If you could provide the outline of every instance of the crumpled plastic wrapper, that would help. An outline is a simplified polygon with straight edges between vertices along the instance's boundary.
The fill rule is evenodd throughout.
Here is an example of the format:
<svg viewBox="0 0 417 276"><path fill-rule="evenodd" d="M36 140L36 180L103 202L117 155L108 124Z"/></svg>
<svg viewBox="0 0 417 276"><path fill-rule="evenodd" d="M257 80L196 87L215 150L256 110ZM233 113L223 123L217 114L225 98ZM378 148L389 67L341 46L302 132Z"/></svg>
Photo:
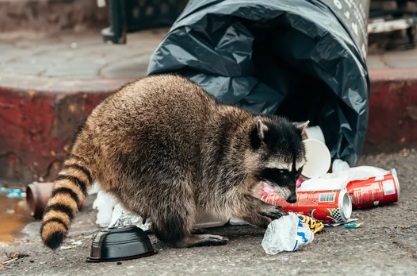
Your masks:
<svg viewBox="0 0 417 276"><path fill-rule="evenodd" d="M284 251L288 251L290 252L295 251L301 247L306 245L310 243L314 240L314 234L307 225L303 224L301 220L293 212L288 215L272 221L268 226L263 238L262 243L263 248L267 254L274 255Z"/></svg>
<svg viewBox="0 0 417 276"><path fill-rule="evenodd" d="M144 220L141 216L134 214L123 208L124 207L120 204L116 204L116 206L114 207L109 227L118 227L135 225L136 226L144 231L147 231L151 229L152 225L150 221L148 220Z"/></svg>
<svg viewBox="0 0 417 276"><path fill-rule="evenodd" d="M310 228L311 231L315 234L324 230L324 226L323 222L317 220L309 216L306 216L302 214L297 214L298 218L306 225Z"/></svg>
<svg viewBox="0 0 417 276"><path fill-rule="evenodd" d="M134 225L140 228L145 231L151 230L151 225L150 221L145 221L142 217L132 213L125 209L121 204L117 202L116 198L110 194L100 189L97 189L91 193L97 192L97 197L93 204L93 208L98 210L97 214L96 223L102 227L117 227L130 226Z"/></svg>

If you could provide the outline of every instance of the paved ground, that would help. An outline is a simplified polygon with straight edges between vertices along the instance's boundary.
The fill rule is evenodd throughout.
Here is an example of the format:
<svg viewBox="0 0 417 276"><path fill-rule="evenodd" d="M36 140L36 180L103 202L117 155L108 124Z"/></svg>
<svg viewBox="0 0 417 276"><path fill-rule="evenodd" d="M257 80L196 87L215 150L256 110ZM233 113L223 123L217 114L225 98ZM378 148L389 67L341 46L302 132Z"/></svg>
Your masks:
<svg viewBox="0 0 417 276"><path fill-rule="evenodd" d="M52 252L43 247L38 236L39 221L29 224L24 231L26 235L20 239L15 246L0 249L0 256L4 256L2 252L18 252L29 256L5 264L5 270L0 272L3 275L153 275L232 275L233 273L243 275L316 275L326 273L346 275L417 275L417 221L417 174L417 144L402 147L396 146L392 147L382 146L367 149L359 164L372 165L388 169L393 167L397 169L401 186L401 195L399 203L361 211L354 211L353 216L365 223L359 229L346 229L342 227L326 228L325 232L317 234L313 243L293 253L283 253L273 256L266 255L261 246L263 231L257 228L236 226L230 226L208 230L207 232L227 235L231 240L227 246L186 249L178 249L166 248L151 236L154 246L160 251L155 256L128 261L94 264L84 262L89 253L91 239L98 229L95 223L95 211L90 207L94 196L90 196L88 206L75 220L74 225L64 245L68 249L62 249Z"/></svg>
<svg viewBox="0 0 417 276"><path fill-rule="evenodd" d="M103 43L99 30L88 30L81 32L62 32L52 35L30 32L17 32L0 34L0 85L25 89L63 91L78 84L87 85L87 87L77 88L86 91L93 90L98 91L115 89L127 81L135 79L145 74L150 56L169 29L163 28L132 33L128 35L127 44L119 45L112 45ZM416 78L417 62L417 48L404 51L393 51L387 52L371 49L367 59L371 77L378 78L378 72L390 69L413 69L413 77ZM108 85L96 86L100 80L105 80ZM16 79L24 81L18 83Z"/></svg>
<svg viewBox="0 0 417 276"><path fill-rule="evenodd" d="M93 26L106 26L108 23L108 12L106 8L98 8L96 0L23 0L18 1L14 0L0 0L0 32L12 32L22 30L40 31L52 33L70 29L75 30L81 30Z"/></svg>
<svg viewBox="0 0 417 276"><path fill-rule="evenodd" d="M87 30L83 32L63 32L53 35L30 32L16 32L0 35L0 86L5 87L12 87L16 89L28 89L38 91L66 92L76 90L85 92L96 91L102 92L115 90L127 82L145 75L150 56L167 31L167 29L157 29L135 33L128 35L128 44L116 45L103 43L100 30Z"/></svg>

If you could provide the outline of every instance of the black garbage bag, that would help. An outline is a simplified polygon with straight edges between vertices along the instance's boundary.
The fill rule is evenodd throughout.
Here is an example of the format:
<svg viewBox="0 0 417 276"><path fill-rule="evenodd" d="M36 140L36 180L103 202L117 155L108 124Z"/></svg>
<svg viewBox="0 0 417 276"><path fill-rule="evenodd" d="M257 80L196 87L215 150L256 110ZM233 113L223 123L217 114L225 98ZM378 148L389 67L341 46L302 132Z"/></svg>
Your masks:
<svg viewBox="0 0 417 276"><path fill-rule="evenodd" d="M155 51L150 61L148 74L155 74L173 72L186 76L200 85L221 102L234 105L257 112L283 115L294 121L310 120L310 126L317 125L322 129L333 159L339 158L354 166L357 161L364 143L368 119L369 79L365 60L367 47L367 19L370 0L260 0L255 1L239 0L194 0L189 3Z"/></svg>

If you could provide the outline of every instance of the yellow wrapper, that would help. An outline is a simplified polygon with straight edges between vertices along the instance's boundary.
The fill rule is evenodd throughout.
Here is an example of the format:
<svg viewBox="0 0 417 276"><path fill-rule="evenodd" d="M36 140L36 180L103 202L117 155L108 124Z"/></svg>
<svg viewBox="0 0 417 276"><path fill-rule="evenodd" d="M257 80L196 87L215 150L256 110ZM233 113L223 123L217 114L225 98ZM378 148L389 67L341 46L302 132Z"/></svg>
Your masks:
<svg viewBox="0 0 417 276"><path fill-rule="evenodd" d="M311 229L311 231L315 234L318 232L322 231L324 229L324 225L323 223L312 218L311 217L300 214L297 214L298 218Z"/></svg>

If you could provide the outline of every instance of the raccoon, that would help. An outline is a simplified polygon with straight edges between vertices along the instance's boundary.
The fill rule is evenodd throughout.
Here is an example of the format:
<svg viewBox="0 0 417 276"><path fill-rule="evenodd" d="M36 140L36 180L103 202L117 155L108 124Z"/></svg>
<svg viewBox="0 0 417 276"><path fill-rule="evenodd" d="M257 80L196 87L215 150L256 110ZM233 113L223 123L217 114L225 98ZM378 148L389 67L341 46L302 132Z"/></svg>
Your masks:
<svg viewBox="0 0 417 276"><path fill-rule="evenodd" d="M289 202L296 202L296 181L305 162L305 149L301 139L306 123L293 123L284 118L272 115L261 115L233 106L222 104L192 81L177 75L167 74L146 77L126 85L103 101L93 110L76 139L69 156L54 183L54 188L44 213L41 229L41 237L45 245L53 249L61 244L79 207L92 183L97 181L101 189L114 195L125 208L152 222L153 231L158 239L174 247L184 247L227 244L228 238L216 235L197 235L192 233L197 207L217 217L238 217L254 225L266 228L272 219L279 218L283 213L282 209L262 202L254 191L261 180L266 182Z"/></svg>

